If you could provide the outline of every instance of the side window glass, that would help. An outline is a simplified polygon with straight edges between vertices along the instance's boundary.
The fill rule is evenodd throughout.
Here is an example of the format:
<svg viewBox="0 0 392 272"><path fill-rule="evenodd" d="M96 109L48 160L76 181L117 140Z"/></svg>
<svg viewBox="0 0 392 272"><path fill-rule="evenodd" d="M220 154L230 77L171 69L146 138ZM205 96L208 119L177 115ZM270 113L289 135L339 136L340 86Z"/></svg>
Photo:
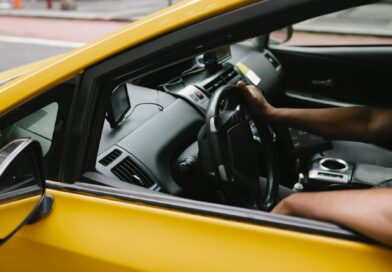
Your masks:
<svg viewBox="0 0 392 272"><path fill-rule="evenodd" d="M0 129L0 146L2 146L17 138L31 138L39 142L41 146L44 157L49 150L51 146L56 123L57 116L58 110L58 105L55 101L34 112L13 124L4 129Z"/></svg>
<svg viewBox="0 0 392 272"><path fill-rule="evenodd" d="M287 46L328 46L351 45L392 45L392 0L387 0L368 5L360 6L318 17L305 21L293 25L293 35L289 40L279 44ZM273 44L277 41L284 41L282 37L285 33L280 30L271 33L270 38L270 43Z"/></svg>

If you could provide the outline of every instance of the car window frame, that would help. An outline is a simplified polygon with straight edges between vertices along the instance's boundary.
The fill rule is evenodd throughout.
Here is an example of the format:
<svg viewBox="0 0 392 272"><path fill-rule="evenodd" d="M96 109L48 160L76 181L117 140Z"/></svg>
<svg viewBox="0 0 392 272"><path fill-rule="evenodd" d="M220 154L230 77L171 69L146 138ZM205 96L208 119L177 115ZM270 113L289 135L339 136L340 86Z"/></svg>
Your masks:
<svg viewBox="0 0 392 272"><path fill-rule="evenodd" d="M26 101L17 107L6 113L0 116L0 128L5 128L18 122L24 118L53 103L57 103L58 106L55 125L53 132L51 145L47 153L43 159L45 178L58 181L61 181L61 170L63 163L63 157L57 154L64 154L66 149L65 148L70 117L72 112L71 107L76 87L75 78L59 84L47 91L31 99Z"/></svg>
<svg viewBox="0 0 392 272"><path fill-rule="evenodd" d="M346 7L354 6L370 2L361 0L339 1L335 0L327 2L319 0L315 1L301 0L304 6L295 16L287 5L287 1L277 0L255 3L200 22L149 41L120 53L86 69L81 83L78 106L75 110L85 117L79 122L73 124L71 142L76 144L70 146L65 171L68 176L64 179L72 184L51 184L52 188L83 193L89 192L93 195L104 196L149 204L160 207L168 207L194 213L206 214L236 220L240 219L244 221L250 220L249 215L244 213L240 218L235 215L235 207L225 206L225 212L209 202L202 205L196 201L172 197L170 205L166 199L162 200L156 192L147 193L144 198L137 197L138 192L126 192L127 196L122 192L103 187L96 191L86 189L88 180L83 180L83 173L95 170L96 160L105 113L105 106L110 94L114 87L128 80L173 64L180 59L188 58L225 44L230 44L263 34L277 28ZM300 218L294 220L290 217L280 217L277 223L273 218L278 219L275 215L269 213L267 220L253 220L257 224L270 226L364 242L370 242L366 238L336 225L318 221L315 225L309 224L309 220ZM273 16L277 10L288 16ZM261 216L267 214L260 211L253 211ZM190 201L191 207L183 204Z"/></svg>

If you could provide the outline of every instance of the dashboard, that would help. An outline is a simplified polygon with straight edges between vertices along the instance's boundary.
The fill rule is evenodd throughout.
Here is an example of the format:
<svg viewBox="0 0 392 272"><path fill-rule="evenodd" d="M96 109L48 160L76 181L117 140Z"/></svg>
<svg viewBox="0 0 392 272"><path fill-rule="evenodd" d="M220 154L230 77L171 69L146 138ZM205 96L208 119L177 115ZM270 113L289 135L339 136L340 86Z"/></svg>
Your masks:
<svg viewBox="0 0 392 272"><path fill-rule="evenodd" d="M175 195L181 195L186 184L186 178L201 179L196 168L198 151L197 142L198 133L205 121L205 114L209 101L210 96L218 89L227 84L234 84L239 80L244 80L258 86L269 99L273 100L282 90L281 77L283 73L282 66L272 53L266 50L259 52L249 43L242 43L231 46L231 57L221 52L221 63L207 69L200 56L195 58L190 62L178 64L174 67L170 67L157 72L141 80L124 83L130 100L131 108L121 123L114 129L106 120L102 133L96 167L97 173L121 182ZM117 182L115 187L121 187L121 183ZM173 76L173 70L178 72Z"/></svg>

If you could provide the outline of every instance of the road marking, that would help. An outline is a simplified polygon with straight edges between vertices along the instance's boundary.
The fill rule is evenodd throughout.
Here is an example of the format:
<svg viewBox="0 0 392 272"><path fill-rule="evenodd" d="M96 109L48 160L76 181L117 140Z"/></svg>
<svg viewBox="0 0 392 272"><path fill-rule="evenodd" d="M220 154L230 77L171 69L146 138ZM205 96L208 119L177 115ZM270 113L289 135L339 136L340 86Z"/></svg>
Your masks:
<svg viewBox="0 0 392 272"><path fill-rule="evenodd" d="M84 43L72 42L63 41L33 38L29 38L12 36L4 36L0 35L0 42L18 43L25 44L30 44L48 46L59 47L76 48L81 46L85 44Z"/></svg>

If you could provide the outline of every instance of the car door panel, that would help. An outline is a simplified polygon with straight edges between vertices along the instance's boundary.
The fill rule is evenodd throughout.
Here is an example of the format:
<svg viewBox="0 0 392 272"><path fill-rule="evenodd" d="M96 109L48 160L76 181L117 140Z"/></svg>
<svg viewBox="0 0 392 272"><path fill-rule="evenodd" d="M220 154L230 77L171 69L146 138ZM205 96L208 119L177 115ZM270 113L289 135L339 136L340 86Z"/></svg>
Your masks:
<svg viewBox="0 0 392 272"><path fill-rule="evenodd" d="M317 106L321 107L330 106L361 105L371 105L390 106L389 98L391 85L389 76L392 71L392 46L363 46L341 47L304 47L272 46L271 49L285 68L286 98L288 106L307 106L312 107Z"/></svg>
<svg viewBox="0 0 392 272"><path fill-rule="evenodd" d="M55 206L52 214L34 225L25 226L13 238L0 248L0 267L2 271L190 271L205 271L207 266L209 271L255 271L263 269L274 271L368 271L369 266L375 271L389 271L392 252L381 246L298 232L189 213L132 202L123 201L54 190L47 191L55 197Z"/></svg>

